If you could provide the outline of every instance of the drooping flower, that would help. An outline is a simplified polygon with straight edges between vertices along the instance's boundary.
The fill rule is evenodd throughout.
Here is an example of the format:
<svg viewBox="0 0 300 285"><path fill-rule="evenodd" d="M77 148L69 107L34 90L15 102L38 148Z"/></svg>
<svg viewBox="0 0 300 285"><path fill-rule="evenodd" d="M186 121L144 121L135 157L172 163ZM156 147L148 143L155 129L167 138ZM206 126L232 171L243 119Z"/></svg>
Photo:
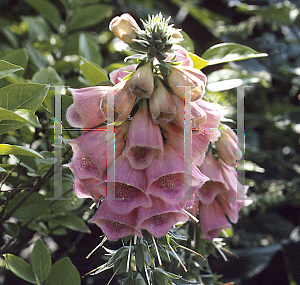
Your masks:
<svg viewBox="0 0 300 285"><path fill-rule="evenodd" d="M145 98L149 98L152 94L154 89L154 81L152 69L152 64L153 63L150 62L146 63L135 71L130 79L130 90L133 95L137 97Z"/></svg>
<svg viewBox="0 0 300 285"><path fill-rule="evenodd" d="M118 16L112 19L110 23L109 28L114 34L116 36L126 43L131 43L135 39L137 35L136 31L140 29L138 25L134 19L130 14L126 13L125 13L120 16Z"/></svg>
<svg viewBox="0 0 300 285"><path fill-rule="evenodd" d="M146 100L142 99L140 103L139 109L132 119L129 128L128 134L126 140L126 145L122 154L127 157L132 167L138 169L144 169L149 167L152 161L155 156L163 156L163 139L158 125L154 123L150 114Z"/></svg>
<svg viewBox="0 0 300 285"><path fill-rule="evenodd" d="M122 81L128 75L136 70L137 66L137 64L133 64L126 66L113 71L109 74L110 79L113 84L115 85Z"/></svg>
<svg viewBox="0 0 300 285"><path fill-rule="evenodd" d="M105 235L109 240L115 241L123 237L131 235L135 235L141 237L141 233L136 227L137 221L136 216L137 218L137 211L136 209L131 212L126 214L127 215L117 213L111 210L111 209L108 205L105 199L100 205L94 216L88 221L96 224L101 228Z"/></svg>
<svg viewBox="0 0 300 285"><path fill-rule="evenodd" d="M150 112L155 123L162 124L168 123L168 122L173 120L176 115L176 106L171 96L166 88L165 88L160 80L157 80L157 85L154 91L152 96L150 97L149 102Z"/></svg>
<svg viewBox="0 0 300 285"><path fill-rule="evenodd" d="M237 160L239 160L240 159L242 155L241 151L237 145L237 137L235 133L232 129L227 126L223 124L221 130L221 135L215 143L216 151L217 149L218 154L226 164L231 165L235 164Z"/></svg>
<svg viewBox="0 0 300 285"><path fill-rule="evenodd" d="M106 120L106 116L103 112L102 107L103 100L107 92L113 87L107 86L96 86L92 87L88 87L79 89L70 89L74 99L74 103L68 108L66 115L68 121L71 126L82 128L92 128L97 126L101 124Z"/></svg>
<svg viewBox="0 0 300 285"><path fill-rule="evenodd" d="M169 204L162 200L161 199L152 197L153 207L145 208L141 207L137 209L137 219L138 217L137 228L140 229L145 229L147 230L156 237L160 237L167 234L171 227L177 223L182 222L186 222L188 219L188 217L181 208L180 203Z"/></svg>

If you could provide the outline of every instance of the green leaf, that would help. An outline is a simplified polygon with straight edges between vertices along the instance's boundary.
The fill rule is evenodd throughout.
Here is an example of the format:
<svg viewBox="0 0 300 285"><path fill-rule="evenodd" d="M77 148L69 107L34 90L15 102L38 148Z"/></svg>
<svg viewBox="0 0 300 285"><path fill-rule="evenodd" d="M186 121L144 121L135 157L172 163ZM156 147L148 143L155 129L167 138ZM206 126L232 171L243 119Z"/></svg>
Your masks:
<svg viewBox="0 0 300 285"><path fill-rule="evenodd" d="M6 109L10 110L21 109L27 109L33 112L35 112L41 104L46 96L49 87L45 85L33 84L21 84L12 84L4 87L0 89L0 107ZM25 122L6 120L0 121L0 134L4 133L8 131L20 128L25 125Z"/></svg>
<svg viewBox="0 0 300 285"><path fill-rule="evenodd" d="M48 84L50 84L54 86L59 86L63 85L63 81L62 80L56 71L53 67L48 67L38 71L33 75L32 80L33 83Z"/></svg>
<svg viewBox="0 0 300 285"><path fill-rule="evenodd" d="M19 257L12 254L5 254L4 256L7 264L10 270L16 275L26 281L35 284L35 277L31 267L26 261Z"/></svg>
<svg viewBox="0 0 300 285"><path fill-rule="evenodd" d="M142 275L140 274L142 273L137 273L137 275L135 279L135 283L133 284L138 285L146 285L146 283Z"/></svg>
<svg viewBox="0 0 300 285"><path fill-rule="evenodd" d="M6 172L6 170L4 168L0 167L0 172Z"/></svg>
<svg viewBox="0 0 300 285"><path fill-rule="evenodd" d="M23 70L17 71L16 74L18 76L22 76L24 73L27 67L28 61L28 54L26 50L27 49L21 48L23 49L17 49L9 51L3 56L2 55L1 59L10 63L13 64L20 66L24 69Z"/></svg>
<svg viewBox="0 0 300 285"><path fill-rule="evenodd" d="M228 90L241 86L246 85L249 83L256 83L260 81L260 78L252 76L253 75L243 73L243 72L237 70L223 69L221 70L215 71L208 75L208 82L206 87L207 91L212 92L216 92Z"/></svg>
<svg viewBox="0 0 300 285"><path fill-rule="evenodd" d="M20 66L12 64L6 61L2 60L0 60L0 79L3 78L12 73L21 70L25 69L24 68Z"/></svg>
<svg viewBox="0 0 300 285"><path fill-rule="evenodd" d="M17 146L6 144L0 144L0 155L10 155L8 154L21 155L37 157L42 158L44 157L40 155L40 154L33 150L22 146Z"/></svg>
<svg viewBox="0 0 300 285"><path fill-rule="evenodd" d="M38 69L43 69L49 66L49 62L45 59L44 55L38 50L35 48L31 46L28 46L27 49L30 58L30 62L34 64Z"/></svg>
<svg viewBox="0 0 300 285"><path fill-rule="evenodd" d="M14 111L11 111L6 109L0 108L0 121L5 120L12 120L21 121L27 123L29 123L37 127L41 127L41 125L39 124L37 116L32 112L30 110L24 109L18 109Z"/></svg>
<svg viewBox="0 0 300 285"><path fill-rule="evenodd" d="M107 5L103 4L99 4L97 5L91 5L80 9L75 12L70 21L69 27L67 27L70 31L73 30L81 29L96 25L104 19L110 17L112 13L112 6Z"/></svg>
<svg viewBox="0 0 300 285"><path fill-rule="evenodd" d="M99 48L97 44L89 37L85 33L81 33L79 37L79 54L85 58L89 61L93 62L101 66L102 62L102 57L99 51Z"/></svg>
<svg viewBox="0 0 300 285"><path fill-rule="evenodd" d="M154 271L154 275L155 281L157 284L164 285L166 284L166 281L165 274L160 271L161 270L155 269Z"/></svg>
<svg viewBox="0 0 300 285"><path fill-rule="evenodd" d="M13 237L17 237L19 235L20 231L19 226L15 223L9 222L7 221L3 223L3 227L5 231L6 234L11 236Z"/></svg>
<svg viewBox="0 0 300 285"><path fill-rule="evenodd" d="M48 24L44 19L42 16L31 17L29 16L22 16L21 18L28 23L30 32L29 37L32 38L30 37L38 38L38 40L43 40L45 39L49 40L51 32L50 33L50 28Z"/></svg>
<svg viewBox="0 0 300 285"><path fill-rule="evenodd" d="M84 77L87 79L91 86L94 86L104 81L110 80L109 79L105 73L100 68L86 60L80 65L80 69Z"/></svg>
<svg viewBox="0 0 300 285"><path fill-rule="evenodd" d="M207 50L206 50L202 56L202 58L209 61L208 65L213 65L228 62L248 59L253 58L264 57L268 55L265 53L260 53L256 51L249 47L243 45L232 43L223 43L212 46Z"/></svg>
<svg viewBox="0 0 300 285"><path fill-rule="evenodd" d="M12 214L13 217L20 219L32 219L36 218L40 216L46 211L47 211L51 203L51 201L49 200L45 200L45 196L42 195L38 193L32 193ZM13 199L11 199L6 208L5 213L8 213L14 209L20 202L24 200L28 193L24 191L23 192L16 194Z"/></svg>
<svg viewBox="0 0 300 285"><path fill-rule="evenodd" d="M135 248L135 256L136 264L139 270L140 270L141 272L144 267L144 252L148 250L147 249L145 243L142 242L138 244L137 245Z"/></svg>
<svg viewBox="0 0 300 285"><path fill-rule="evenodd" d="M49 23L53 25L53 27L58 31L61 23L61 16L58 9L54 4L49 1L45 0L25 0L26 3L33 7L33 8L47 19Z"/></svg>
<svg viewBox="0 0 300 285"><path fill-rule="evenodd" d="M80 232L87 233L91 233L90 229L82 219L75 215L70 213L67 213L66 216L60 216L51 220L53 224L54 223L57 223L57 226L62 226L69 229Z"/></svg>
<svg viewBox="0 0 300 285"><path fill-rule="evenodd" d="M80 275L78 271L71 261L68 257L66 257L58 261L53 265L50 273L45 283L47 285L79 285L81 284Z"/></svg>
<svg viewBox="0 0 300 285"><path fill-rule="evenodd" d="M183 31L181 31L181 33L183 36L183 41L180 42L180 45L185 48L188 52L194 53L194 44L192 40L188 35L188 34Z"/></svg>
<svg viewBox="0 0 300 285"><path fill-rule="evenodd" d="M193 62L193 68L200 69L201 69L208 65L209 61L205 60L204 59L200 57L195 54L189 52L189 55Z"/></svg>
<svg viewBox="0 0 300 285"><path fill-rule="evenodd" d="M32 251L31 258L31 263L33 271L36 276L39 280L41 282L45 281L49 274L50 274L51 268L51 258L50 253L48 249L44 243L40 240L38 239L35 243L35 244Z"/></svg>

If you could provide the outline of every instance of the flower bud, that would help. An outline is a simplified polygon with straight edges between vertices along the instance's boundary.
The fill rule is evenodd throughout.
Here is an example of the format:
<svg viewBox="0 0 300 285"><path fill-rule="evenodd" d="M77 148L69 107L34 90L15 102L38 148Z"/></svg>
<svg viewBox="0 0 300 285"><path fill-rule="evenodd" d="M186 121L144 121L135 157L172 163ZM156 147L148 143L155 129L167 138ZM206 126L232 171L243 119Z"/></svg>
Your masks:
<svg viewBox="0 0 300 285"><path fill-rule="evenodd" d="M126 13L119 16L121 17L118 16L112 19L110 23L109 28L114 34L116 36L126 43L132 43L134 38L135 39L137 34L136 34L135 30L140 30L139 26L131 15L127 13Z"/></svg>
<svg viewBox="0 0 300 285"><path fill-rule="evenodd" d="M149 100L149 105L151 114L154 121L154 122L159 124L166 123L173 120L176 115L176 106L171 96L160 80L158 80L156 89L154 90L153 95Z"/></svg>
<svg viewBox="0 0 300 285"><path fill-rule="evenodd" d="M138 68L136 72L134 73L130 79L130 89L131 93L137 97L142 97L148 98L152 95L154 88L154 82L152 70L152 64L153 63L149 62Z"/></svg>
<svg viewBox="0 0 300 285"><path fill-rule="evenodd" d="M215 142L216 150L217 150L220 157L226 164L230 165L234 164L237 160L241 158L242 153L238 146L237 145L237 137L235 133L232 129L225 125L223 130L221 130L221 135L217 141Z"/></svg>

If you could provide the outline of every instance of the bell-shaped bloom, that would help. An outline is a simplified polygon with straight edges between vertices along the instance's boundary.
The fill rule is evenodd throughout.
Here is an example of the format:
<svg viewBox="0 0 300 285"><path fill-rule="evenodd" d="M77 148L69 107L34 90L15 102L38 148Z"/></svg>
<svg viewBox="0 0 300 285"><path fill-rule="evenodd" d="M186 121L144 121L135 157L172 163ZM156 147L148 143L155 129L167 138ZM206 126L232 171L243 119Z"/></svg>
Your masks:
<svg viewBox="0 0 300 285"><path fill-rule="evenodd" d="M200 134L205 136L211 141L216 141L220 135L219 126L220 120L222 116L222 111L223 109L221 105L214 103L213 103L200 99L195 102L206 114L206 119L204 123L202 123L198 124L198 129L194 129L194 131L198 130Z"/></svg>
<svg viewBox="0 0 300 285"><path fill-rule="evenodd" d="M232 129L225 125L222 125L222 127L220 131L221 135L215 143L216 150L218 151L218 154L226 164L231 165L235 164L237 160L241 159L242 153L238 146L237 145L237 137L235 133Z"/></svg>
<svg viewBox="0 0 300 285"><path fill-rule="evenodd" d="M157 80L157 85L154 91L152 96L150 97L149 102L150 111L153 119L155 123L162 124L168 123L168 122L173 120L176 115L176 106L171 96L160 80Z"/></svg>
<svg viewBox="0 0 300 285"><path fill-rule="evenodd" d="M102 107L103 100L108 91L113 87L109 86L93 86L95 87L90 87L78 89L70 89L74 99L74 103L68 108L66 115L68 121L71 126L83 128L93 128L101 124L106 120L106 116L103 112Z"/></svg>
<svg viewBox="0 0 300 285"><path fill-rule="evenodd" d="M231 225L227 219L224 213L222 208L216 199L212 203L208 204L206 204L200 203L199 211L199 215L201 230L201 234L202 238L209 240L211 240L214 238L219 236L220 232L224 229L231 228Z"/></svg>
<svg viewBox="0 0 300 285"><path fill-rule="evenodd" d="M139 170L132 168L128 161L129 160L125 157L121 155L116 159L115 164L112 164L108 170L107 177L107 183L103 183L100 185L101 189L101 193L106 192L107 202L108 206L114 211L120 214L126 214L132 211L133 209L141 206L146 207L151 207L151 201L146 192L146 177L145 170Z"/></svg>
<svg viewBox="0 0 300 285"><path fill-rule="evenodd" d="M130 124L128 134L126 140L126 145L122 154L127 157L132 167L138 169L143 169L148 168L152 161L155 156L163 156L163 140L159 126L159 125L154 123L150 114L147 103L145 99L143 99L140 104L140 108L134 116Z"/></svg>
<svg viewBox="0 0 300 285"><path fill-rule="evenodd" d="M135 102L136 98L130 91L129 88L129 82L128 80L124 80L115 85L110 91L108 91L107 95L104 101L105 107L105 114L109 122L113 118L110 118L113 113L114 115L114 120L112 121L123 121L128 117L131 112ZM108 114L109 111L111 111L111 115Z"/></svg>
<svg viewBox="0 0 300 285"><path fill-rule="evenodd" d="M184 143L184 133L182 128L175 124L176 123L170 122L172 123L165 124L162 126L163 132L163 134L166 139L167 143L171 145L178 153L183 159L185 151L184 149L186 146ZM192 163L198 163L195 165L200 165L204 159L205 153L208 147L209 143L209 139L194 132L192 132Z"/></svg>
<svg viewBox="0 0 300 285"><path fill-rule="evenodd" d="M122 81L128 75L135 71L137 67L137 64L132 64L118 69L111 72L109 75L111 82L115 85Z"/></svg>
<svg viewBox="0 0 300 285"><path fill-rule="evenodd" d="M167 59L166 57L165 61L170 61L175 57L176 62L178 62L183 66L193 67L193 62L189 55L187 50L180 45L174 44L172 46L172 51L174 52L167 52Z"/></svg>
<svg viewBox="0 0 300 285"><path fill-rule="evenodd" d="M147 194L158 197L165 201L170 203L188 198L192 195L193 187L198 189L209 179L199 171L195 166L187 167L184 160L176 151L176 150L169 145L165 143L164 148L164 158L154 158L152 163L149 168L146 169L147 181Z"/></svg>
<svg viewBox="0 0 300 285"><path fill-rule="evenodd" d="M117 213L111 210L111 209L108 205L105 199L100 205L94 216L88 221L96 224L100 227L107 238L112 241L115 241L121 238L131 235L142 237L141 232L136 229L137 219L137 211L135 210L125 215Z"/></svg>
<svg viewBox="0 0 300 285"><path fill-rule="evenodd" d="M167 234L171 227L177 223L181 222L185 222L188 220L188 216L184 212L181 207L179 203L169 204L162 200L158 198L152 197L153 202L153 206L150 208L145 208L141 207L137 209L137 215L138 219L137 228L140 229L145 229L151 233L154 237L160 237Z"/></svg>
<svg viewBox="0 0 300 285"><path fill-rule="evenodd" d="M125 13L120 16L118 16L112 19L109 25L109 28L114 34L116 36L126 43L132 43L135 38L136 38L137 34L136 35L136 30L140 30L139 26L131 15L127 13Z"/></svg>
<svg viewBox="0 0 300 285"><path fill-rule="evenodd" d="M168 77L168 82L174 93L182 99L187 98L186 92L190 92L191 102L199 99L204 95L205 91L206 77L204 73L200 70L185 66L172 66L169 71Z"/></svg>
<svg viewBox="0 0 300 285"><path fill-rule="evenodd" d="M131 93L137 97L147 98L151 97L152 94L154 89L154 81L152 69L152 64L153 63L150 62L146 63L135 71L130 79L130 89Z"/></svg>

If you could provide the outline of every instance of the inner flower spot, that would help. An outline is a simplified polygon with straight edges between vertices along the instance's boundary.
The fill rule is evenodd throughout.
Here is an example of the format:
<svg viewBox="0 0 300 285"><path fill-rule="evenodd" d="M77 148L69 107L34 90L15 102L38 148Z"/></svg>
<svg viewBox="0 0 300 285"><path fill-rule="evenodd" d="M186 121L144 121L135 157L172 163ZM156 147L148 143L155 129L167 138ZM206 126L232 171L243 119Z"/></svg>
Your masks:
<svg viewBox="0 0 300 285"><path fill-rule="evenodd" d="M85 166L95 166L94 162L93 162L89 156L84 156L82 157L83 163Z"/></svg>
<svg viewBox="0 0 300 285"><path fill-rule="evenodd" d="M151 218L152 223L156 225L157 226L159 226L163 224L167 221L167 215L165 214L159 214L161 215L156 215L152 217Z"/></svg>
<svg viewBox="0 0 300 285"><path fill-rule="evenodd" d="M116 198L122 198L123 200L127 200L132 199L138 189L132 186L128 185L124 183L115 183L115 192Z"/></svg>
<svg viewBox="0 0 300 285"><path fill-rule="evenodd" d="M161 177L155 182L156 186L157 186L164 189L167 192L171 193L178 192L178 191L180 188L181 184L180 177L178 177L178 174L169 174L171 175L166 175Z"/></svg>
<svg viewBox="0 0 300 285"><path fill-rule="evenodd" d="M105 222L105 223L108 229L109 227L110 231L115 232L120 232L124 231L124 225L116 221L108 220L106 221Z"/></svg>

